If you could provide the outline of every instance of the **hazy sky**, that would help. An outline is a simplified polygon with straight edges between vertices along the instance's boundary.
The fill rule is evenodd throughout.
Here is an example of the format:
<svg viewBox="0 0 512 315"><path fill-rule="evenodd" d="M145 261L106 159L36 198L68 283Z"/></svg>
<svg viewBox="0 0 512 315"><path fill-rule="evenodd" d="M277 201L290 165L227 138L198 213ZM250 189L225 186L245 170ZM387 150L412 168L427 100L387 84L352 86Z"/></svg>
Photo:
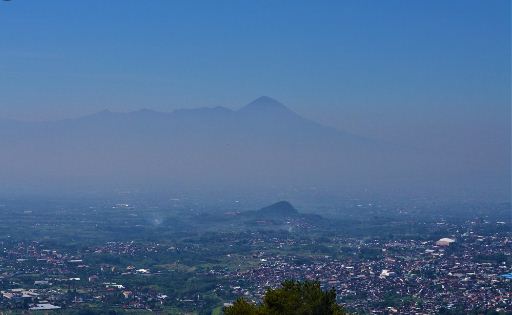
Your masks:
<svg viewBox="0 0 512 315"><path fill-rule="evenodd" d="M184 107L215 106L238 107L261 95L269 95L281 101L300 114L330 125L365 135L407 141L412 136L444 148L458 141L484 141L501 137L500 145L509 141L510 109L510 1L443 1L189 1L89 0L85 1L51 0L14 0L0 3L0 117L27 120L42 120L78 116L107 108L116 111L126 111L144 108L166 111Z"/></svg>

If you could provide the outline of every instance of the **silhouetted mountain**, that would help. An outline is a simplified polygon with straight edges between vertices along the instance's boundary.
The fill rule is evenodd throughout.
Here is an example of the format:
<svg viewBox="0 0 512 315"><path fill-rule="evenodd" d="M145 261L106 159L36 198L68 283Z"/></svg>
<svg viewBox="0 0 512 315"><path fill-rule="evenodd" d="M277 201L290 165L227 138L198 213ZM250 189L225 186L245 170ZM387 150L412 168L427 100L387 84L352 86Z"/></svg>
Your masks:
<svg viewBox="0 0 512 315"><path fill-rule="evenodd" d="M87 184L98 188L128 186L151 188L164 186L183 187L203 187L249 189L270 189L286 187L321 185L339 188L339 185L362 186L369 182L380 183L389 179L395 180L419 172L417 154L412 159L409 152L313 122L298 115L279 102L269 97L261 97L238 110L231 110L223 107L177 110L171 113L163 113L145 109L127 113L104 111L89 116L52 122L0 122L0 145L3 149L0 158L0 185L27 184L43 187L68 187L72 184Z"/></svg>
<svg viewBox="0 0 512 315"><path fill-rule="evenodd" d="M288 109L285 105L274 99L267 96L262 96L253 101L240 109L239 112L244 114L257 115L265 114L272 115L294 115L294 113Z"/></svg>
<svg viewBox="0 0 512 315"><path fill-rule="evenodd" d="M296 216L299 214L298 210L293 207L293 205L286 201L281 201L268 206L263 208L257 211L257 214L264 216L278 216L282 217L289 216Z"/></svg>
<svg viewBox="0 0 512 315"><path fill-rule="evenodd" d="M292 204L287 201L280 201L265 207L258 210L242 212L240 215L232 217L232 220L241 221L250 227L257 227L253 224L266 223L262 226L267 228L272 227L282 228L284 226L289 226L290 220L297 222L308 223L312 227L318 227L325 226L330 223L321 216L317 214L307 213L300 213Z"/></svg>

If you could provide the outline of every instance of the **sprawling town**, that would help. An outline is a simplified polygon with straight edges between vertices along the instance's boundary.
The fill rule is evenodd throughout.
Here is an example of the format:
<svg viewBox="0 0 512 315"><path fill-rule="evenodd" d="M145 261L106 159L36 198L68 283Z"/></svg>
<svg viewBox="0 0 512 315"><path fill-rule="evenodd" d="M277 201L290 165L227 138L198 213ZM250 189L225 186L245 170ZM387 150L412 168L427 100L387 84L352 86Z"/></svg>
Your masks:
<svg viewBox="0 0 512 315"><path fill-rule="evenodd" d="M437 241L417 241L407 240L384 242L375 240L367 242L353 239L341 239L335 240L362 253L369 249L383 252L371 254L377 257L365 259L333 259L329 256L317 258L314 262L304 263L296 256L275 255L259 253L261 263L258 267L245 271L239 271L229 274L230 286L226 289L256 301L261 298L267 287L277 287L284 279L300 279L319 280L327 288L334 287L338 294L339 299L348 309L368 312L374 314L390 313L411 314L433 314L444 308L457 310L462 313L474 310L494 310L498 312L512 312L512 283L507 275L511 269L512 242L511 235L497 235L481 236L471 232L458 235L457 239L444 238ZM285 245L281 239L278 246Z"/></svg>
<svg viewBox="0 0 512 315"><path fill-rule="evenodd" d="M240 297L259 304L267 288L275 288L288 279L319 281L324 289L336 289L338 302L351 312L360 314L461 314L495 312L502 314L512 314L512 234L509 221L477 218L454 223L442 219L422 224L433 232L427 237L404 237L399 235L378 237L356 237L339 233L314 231L314 224L306 219L284 217L283 222L288 228L276 229L276 221L258 219L258 228L243 231L229 229L190 234L178 234L160 239L130 239L129 233L114 240L103 240L90 243L72 242L66 245L43 239L20 239L12 235L3 236L0 245L0 310L13 313L27 311L55 312L72 314L89 309L91 314L111 312L118 314L126 313L207 314L221 314L223 308ZM266 224L272 225L272 229L259 229ZM84 222L84 230L90 228Z"/></svg>

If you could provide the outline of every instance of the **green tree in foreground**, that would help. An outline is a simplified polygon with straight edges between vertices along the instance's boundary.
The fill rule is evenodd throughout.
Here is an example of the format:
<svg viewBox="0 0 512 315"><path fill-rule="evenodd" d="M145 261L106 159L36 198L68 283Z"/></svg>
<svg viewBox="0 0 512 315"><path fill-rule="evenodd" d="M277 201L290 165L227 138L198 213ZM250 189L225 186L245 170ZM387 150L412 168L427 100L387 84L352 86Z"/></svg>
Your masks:
<svg viewBox="0 0 512 315"><path fill-rule="evenodd" d="M319 282L308 281L304 282L294 281L284 281L281 288L267 290L262 304L256 305L248 302L241 298L236 301L233 305L224 309L224 315L342 315L346 313L341 306L336 303L336 293L334 289L327 291L322 291Z"/></svg>

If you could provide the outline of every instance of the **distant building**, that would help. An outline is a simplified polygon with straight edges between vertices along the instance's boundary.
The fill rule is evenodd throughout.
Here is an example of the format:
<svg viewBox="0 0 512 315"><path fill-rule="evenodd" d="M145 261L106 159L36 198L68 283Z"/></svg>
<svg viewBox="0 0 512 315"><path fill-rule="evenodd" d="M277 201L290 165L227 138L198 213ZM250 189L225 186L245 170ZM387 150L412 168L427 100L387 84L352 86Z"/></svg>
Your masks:
<svg viewBox="0 0 512 315"><path fill-rule="evenodd" d="M381 272L379 277L383 279L394 274L395 273L386 269L383 269Z"/></svg>
<svg viewBox="0 0 512 315"><path fill-rule="evenodd" d="M61 307L53 305L48 303L43 303L45 304L36 304L28 309L32 311L43 310L53 310L60 309Z"/></svg>
<svg viewBox="0 0 512 315"><path fill-rule="evenodd" d="M455 242L455 239L446 238L442 238L440 239L436 242L437 247L438 246L449 246L450 244Z"/></svg>

